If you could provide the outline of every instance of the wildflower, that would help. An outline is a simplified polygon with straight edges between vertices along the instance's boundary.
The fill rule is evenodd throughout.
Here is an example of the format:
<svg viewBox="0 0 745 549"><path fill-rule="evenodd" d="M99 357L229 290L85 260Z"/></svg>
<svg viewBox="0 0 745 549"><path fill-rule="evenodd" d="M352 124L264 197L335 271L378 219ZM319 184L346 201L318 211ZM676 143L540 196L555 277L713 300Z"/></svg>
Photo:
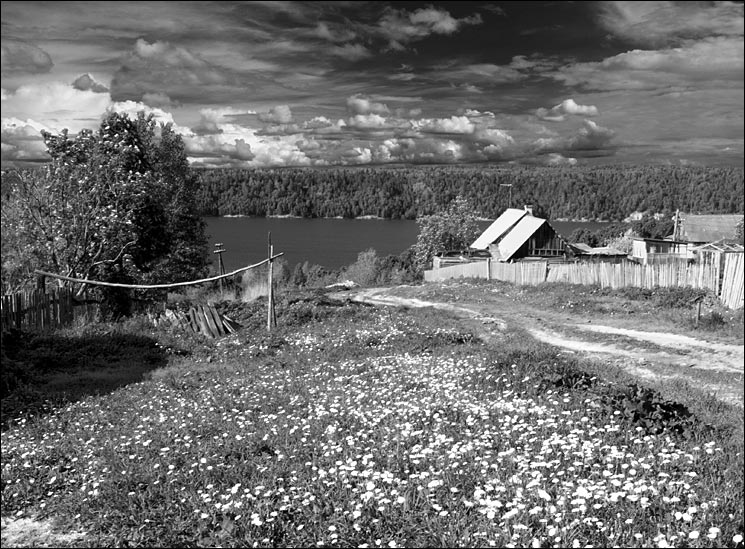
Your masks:
<svg viewBox="0 0 745 549"><path fill-rule="evenodd" d="M694 530L690 532L689 531L688 538L694 540L699 538L699 532L696 530Z"/></svg>

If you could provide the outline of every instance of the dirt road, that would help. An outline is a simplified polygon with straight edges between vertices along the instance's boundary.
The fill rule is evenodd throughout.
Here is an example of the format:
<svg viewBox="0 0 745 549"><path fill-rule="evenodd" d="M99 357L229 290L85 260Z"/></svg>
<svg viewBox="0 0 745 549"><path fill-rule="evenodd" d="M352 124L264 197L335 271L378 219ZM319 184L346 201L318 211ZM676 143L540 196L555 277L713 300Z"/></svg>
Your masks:
<svg viewBox="0 0 745 549"><path fill-rule="evenodd" d="M612 318L586 320L556 310L538 309L523 302L518 304L513 300L494 292L475 294L469 291L455 292L439 292L433 285L359 289L333 293L332 297L383 306L394 306L415 308L430 307L451 313L488 341L499 337L500 333L512 328L521 328L540 341L562 348L569 353L615 364L642 380L657 381L682 380L729 403L743 406L743 378L744 346L714 341L708 341L680 334L622 327Z"/></svg>

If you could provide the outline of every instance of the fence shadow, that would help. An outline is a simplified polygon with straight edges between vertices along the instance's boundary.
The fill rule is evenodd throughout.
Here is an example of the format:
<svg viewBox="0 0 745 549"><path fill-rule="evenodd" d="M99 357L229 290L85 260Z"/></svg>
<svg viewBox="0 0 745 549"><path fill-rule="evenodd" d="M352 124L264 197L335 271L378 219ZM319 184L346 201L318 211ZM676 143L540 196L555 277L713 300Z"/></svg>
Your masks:
<svg viewBox="0 0 745 549"><path fill-rule="evenodd" d="M2 428L6 428L13 419L29 415L45 414L68 403L75 402L87 396L107 394L128 384L141 381L146 372L165 366L167 362L166 352L156 344L156 340L147 336L127 334L110 334L75 336L65 336L57 334L37 334L12 330L2 335Z"/></svg>

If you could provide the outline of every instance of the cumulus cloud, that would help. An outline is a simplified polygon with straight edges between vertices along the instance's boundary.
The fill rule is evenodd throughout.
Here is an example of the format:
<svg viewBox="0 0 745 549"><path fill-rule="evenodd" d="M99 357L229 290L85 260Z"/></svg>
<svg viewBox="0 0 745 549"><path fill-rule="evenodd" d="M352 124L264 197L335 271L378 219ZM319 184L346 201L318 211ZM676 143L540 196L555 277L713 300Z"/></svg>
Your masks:
<svg viewBox="0 0 745 549"><path fill-rule="evenodd" d="M600 126L593 121L585 119L583 128L578 131L577 135L570 139L567 148L571 150L592 150L605 148L610 142L615 134L614 131Z"/></svg>
<svg viewBox="0 0 745 549"><path fill-rule="evenodd" d="M32 44L22 40L10 38L2 38L2 42L0 46L1 57L0 64L2 73L6 75L23 74L37 74L46 73L50 71L53 65L52 59L48 53L42 49Z"/></svg>
<svg viewBox="0 0 745 549"><path fill-rule="evenodd" d="M353 116L348 119L347 124L349 127L363 129L379 129L388 127L388 123L386 117L373 113L366 114L358 114Z"/></svg>
<svg viewBox="0 0 745 549"><path fill-rule="evenodd" d="M387 114L390 112L388 106L382 103L371 101L370 98L361 94L355 94L355 95L348 97L346 101L347 109L353 114L366 114L370 113L381 114Z"/></svg>
<svg viewBox="0 0 745 549"><path fill-rule="evenodd" d="M286 105L279 105L272 108L267 112L258 114L259 120L269 123L287 124L292 121L292 115L290 107Z"/></svg>
<svg viewBox="0 0 745 549"><path fill-rule="evenodd" d="M3 118L0 125L1 129L2 153L2 162L45 162L50 158L46 151L46 147L40 135L42 130L50 130L46 126L33 120L23 120L12 118Z"/></svg>
<svg viewBox="0 0 745 549"><path fill-rule="evenodd" d="M546 157L545 162L547 165L554 166L572 166L577 164L577 159L572 157L566 157L558 153L549 153Z"/></svg>
<svg viewBox="0 0 745 549"><path fill-rule="evenodd" d="M87 73L80 76L73 81L72 85L75 89L83 91L92 91L95 93L108 93L109 91L108 87L96 80L93 76Z"/></svg>
<svg viewBox="0 0 745 549"><path fill-rule="evenodd" d="M2 112L12 113L15 118L26 119L43 120L45 125L55 132L66 128L75 133L86 127L95 127L102 114L111 103L110 97L106 94L79 90L68 84L56 82L45 84L31 84L23 85L12 92L7 92L2 100Z"/></svg>
<svg viewBox="0 0 745 549"><path fill-rule="evenodd" d="M580 105L570 98L563 101L550 109L540 108L535 112L539 118L550 121L561 121L565 119L567 115L572 115L593 116L598 115L598 108L592 105Z"/></svg>
<svg viewBox="0 0 745 549"><path fill-rule="evenodd" d="M185 138L185 146L187 154L202 157L223 158L242 161L250 161L254 159L255 155L252 150L250 145L244 139L240 138L233 139L232 143L222 140L219 136L213 135L208 135L204 136L190 137Z"/></svg>
<svg viewBox="0 0 745 549"><path fill-rule="evenodd" d="M657 46L679 44L685 40L698 39L713 36L743 36L743 7L742 3L726 2L683 2L661 1L623 1L621 2L604 2L599 5L599 21L612 34L639 44L650 46Z"/></svg>
<svg viewBox="0 0 745 549"><path fill-rule="evenodd" d="M449 118L430 118L417 120L412 122L412 127L416 130L426 133L442 133L465 134L473 133L476 127L474 123L466 116L452 116Z"/></svg>

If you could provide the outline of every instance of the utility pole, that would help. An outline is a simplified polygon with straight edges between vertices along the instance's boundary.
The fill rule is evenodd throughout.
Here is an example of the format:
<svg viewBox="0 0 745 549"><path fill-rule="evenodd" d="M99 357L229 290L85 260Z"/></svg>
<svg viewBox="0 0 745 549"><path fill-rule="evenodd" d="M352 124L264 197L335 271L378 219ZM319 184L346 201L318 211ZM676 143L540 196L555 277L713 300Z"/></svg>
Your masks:
<svg viewBox="0 0 745 549"><path fill-rule="evenodd" d="M499 184L500 187L509 187L509 197L508 208L511 208L512 204L512 188L513 184Z"/></svg>
<svg viewBox="0 0 745 549"><path fill-rule="evenodd" d="M212 254L218 254L218 270L220 275L225 275L225 270L222 258L222 254L226 251L223 246L223 243L215 243L215 249ZM220 291L222 295L223 289L223 279L220 279L219 281Z"/></svg>

